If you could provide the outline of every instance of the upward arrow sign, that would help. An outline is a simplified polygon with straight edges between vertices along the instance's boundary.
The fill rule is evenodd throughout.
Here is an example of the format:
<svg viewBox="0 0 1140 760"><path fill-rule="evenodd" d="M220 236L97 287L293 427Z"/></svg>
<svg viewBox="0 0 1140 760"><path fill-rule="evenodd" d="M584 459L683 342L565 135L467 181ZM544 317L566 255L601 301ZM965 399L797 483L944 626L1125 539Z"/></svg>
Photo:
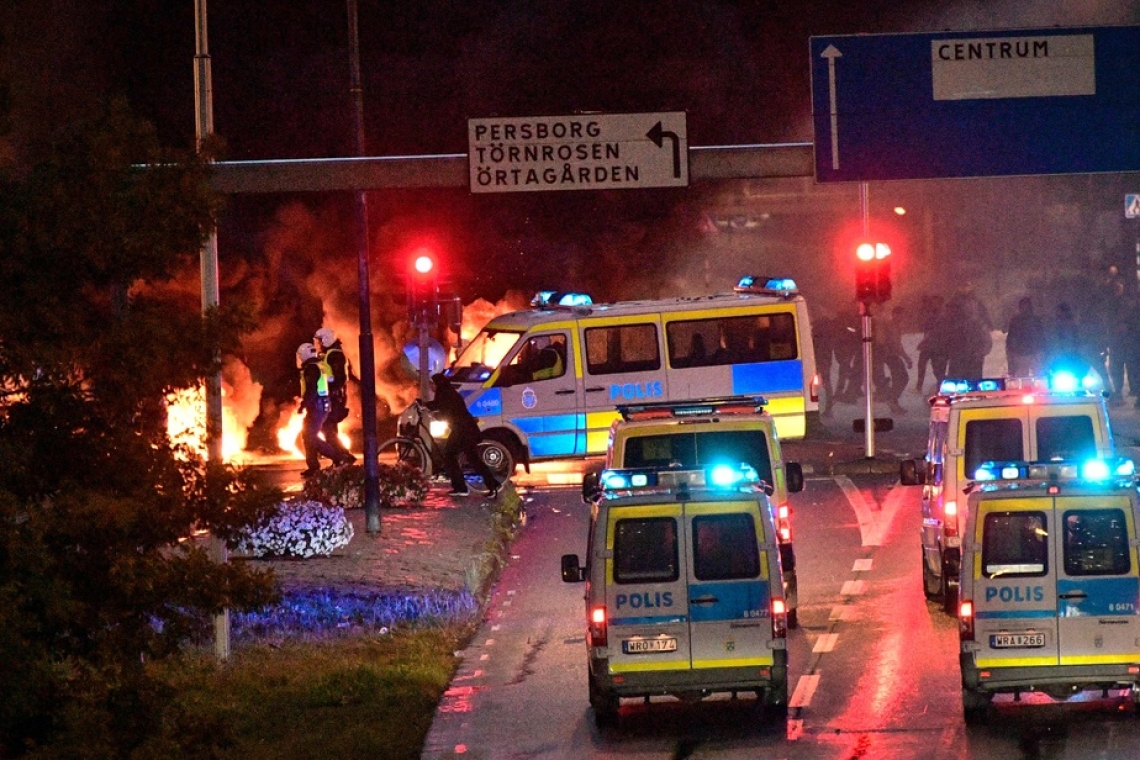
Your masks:
<svg viewBox="0 0 1140 760"><path fill-rule="evenodd" d="M837 97L836 74L836 59L842 57L842 53L830 43L820 56L828 60L829 105L830 109L830 130L832 165L832 170L837 170L839 166L838 135Z"/></svg>

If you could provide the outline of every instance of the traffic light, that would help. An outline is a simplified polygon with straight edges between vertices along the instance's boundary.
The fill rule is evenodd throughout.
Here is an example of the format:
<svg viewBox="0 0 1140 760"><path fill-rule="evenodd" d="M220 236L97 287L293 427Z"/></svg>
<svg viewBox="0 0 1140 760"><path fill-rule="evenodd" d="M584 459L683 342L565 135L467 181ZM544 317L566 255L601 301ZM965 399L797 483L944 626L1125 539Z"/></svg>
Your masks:
<svg viewBox="0 0 1140 760"><path fill-rule="evenodd" d="M407 284L408 307L409 319L414 323L434 323L438 321L439 309L438 295L439 289L439 279L438 266L435 253L427 248L420 248L413 252L410 262Z"/></svg>
<svg viewBox="0 0 1140 760"><path fill-rule="evenodd" d="M891 248L885 243L860 242L856 248L856 299L864 303L881 303L890 299L891 295L890 260Z"/></svg>

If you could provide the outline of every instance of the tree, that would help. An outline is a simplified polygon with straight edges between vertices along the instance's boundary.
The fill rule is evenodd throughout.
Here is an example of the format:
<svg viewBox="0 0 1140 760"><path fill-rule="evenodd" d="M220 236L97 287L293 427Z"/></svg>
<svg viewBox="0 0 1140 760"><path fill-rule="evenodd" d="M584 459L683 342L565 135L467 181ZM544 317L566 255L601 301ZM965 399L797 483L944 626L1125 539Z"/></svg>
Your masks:
<svg viewBox="0 0 1140 760"><path fill-rule="evenodd" d="M217 208L204 161L162 149L150 128L117 100L97 122L70 130L49 159L18 176L0 176L0 271L6 294L0 308L0 582L0 755L17 755L31 747L56 747L43 752L74 756L69 737L82 737L84 757L124 757L158 731L186 731L147 672L145 662L174 654L208 629L209 616L225 608L253 609L275 599L273 578L234 564L215 565L192 536L202 528L224 537L272 512L280 495L259 486L250 473L204 461L168 440L163 402L167 392L197 386L216 369L217 352L235 348L252 324L240 310L216 311L204 318L197 310L152 294L143 284L166 282L194 261Z"/></svg>

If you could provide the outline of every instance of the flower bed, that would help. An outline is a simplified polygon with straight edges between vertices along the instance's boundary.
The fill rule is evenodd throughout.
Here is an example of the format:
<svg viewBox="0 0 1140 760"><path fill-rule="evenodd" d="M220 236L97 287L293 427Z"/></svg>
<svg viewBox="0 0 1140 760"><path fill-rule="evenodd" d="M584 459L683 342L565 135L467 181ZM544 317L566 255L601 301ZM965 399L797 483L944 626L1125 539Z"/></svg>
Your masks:
<svg viewBox="0 0 1140 760"><path fill-rule="evenodd" d="M310 500L284 501L275 515L242 534L232 547L237 553L260 557L305 558L328 555L349 543L354 535L354 529L343 508L327 505L319 501Z"/></svg>
<svg viewBox="0 0 1140 760"><path fill-rule="evenodd" d="M365 473L363 465L355 464L346 466L325 469L305 482L304 491L306 498L345 509L363 508L364 502L363 494ZM379 502L382 507L415 506L422 505L430 486L428 479L417 469L405 463L398 463L394 465L378 464L379 484Z"/></svg>

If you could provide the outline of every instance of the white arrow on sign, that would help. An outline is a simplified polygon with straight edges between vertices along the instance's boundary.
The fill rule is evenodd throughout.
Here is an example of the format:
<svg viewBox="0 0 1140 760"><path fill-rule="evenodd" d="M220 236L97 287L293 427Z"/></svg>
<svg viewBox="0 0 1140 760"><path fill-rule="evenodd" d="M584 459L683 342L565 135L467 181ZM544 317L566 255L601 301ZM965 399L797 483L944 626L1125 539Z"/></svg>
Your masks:
<svg viewBox="0 0 1140 760"><path fill-rule="evenodd" d="M828 59L829 93L831 138L832 170L839 170L838 132L838 124L836 82L836 58L842 57L842 53L831 44L821 53L821 57Z"/></svg>

